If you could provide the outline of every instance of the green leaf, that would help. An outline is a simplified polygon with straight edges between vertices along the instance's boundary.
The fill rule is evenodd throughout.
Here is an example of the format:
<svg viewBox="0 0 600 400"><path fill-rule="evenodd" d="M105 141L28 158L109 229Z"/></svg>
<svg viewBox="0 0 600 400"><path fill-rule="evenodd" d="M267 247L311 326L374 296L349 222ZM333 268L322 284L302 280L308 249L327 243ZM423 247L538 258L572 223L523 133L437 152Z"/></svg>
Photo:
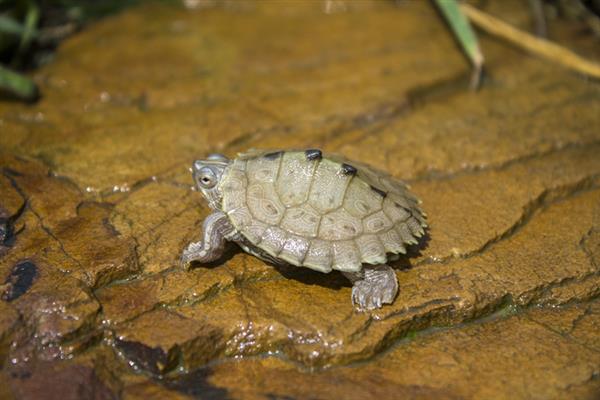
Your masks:
<svg viewBox="0 0 600 400"><path fill-rule="evenodd" d="M455 36L473 65L474 68L471 82L471 86L475 88L479 86L482 70L484 62L484 58L478 43L477 37L468 20L460 9L457 0L433 0L442 13L453 31Z"/></svg>
<svg viewBox="0 0 600 400"><path fill-rule="evenodd" d="M34 82L28 78L15 72L0 65L0 90L11 94L23 100L30 101L36 100L39 94L38 89Z"/></svg>
<svg viewBox="0 0 600 400"><path fill-rule="evenodd" d="M0 15L0 32L7 33L20 36L22 35L25 29L23 25L14 19L4 15Z"/></svg>
<svg viewBox="0 0 600 400"><path fill-rule="evenodd" d="M24 29L19 46L18 53L23 54L29 47L32 41L36 35L36 31L37 27L39 21L40 13L38 6L31 0L28 4L27 12L25 18L24 25Z"/></svg>

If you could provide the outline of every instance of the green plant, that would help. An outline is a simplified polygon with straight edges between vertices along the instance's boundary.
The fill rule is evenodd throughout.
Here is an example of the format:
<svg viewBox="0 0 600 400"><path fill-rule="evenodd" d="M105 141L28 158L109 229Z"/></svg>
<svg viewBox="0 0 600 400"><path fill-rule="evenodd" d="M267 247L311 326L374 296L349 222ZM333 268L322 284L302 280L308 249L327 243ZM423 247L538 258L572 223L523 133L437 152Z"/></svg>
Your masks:
<svg viewBox="0 0 600 400"><path fill-rule="evenodd" d="M475 89L479 87L484 63L484 58L478 43L477 37L468 20L459 6L457 0L434 0L435 4L444 16L454 33L455 37L461 46L473 65L473 71L471 81L471 87Z"/></svg>
<svg viewBox="0 0 600 400"><path fill-rule="evenodd" d="M22 66L24 56L29 49L32 42L38 34L37 29L40 17L40 11L37 3L32 0L0 0L0 53L10 54L2 58L7 60L11 67L18 68ZM0 90L27 101L35 100L38 96L38 90L34 82L25 76L0 64Z"/></svg>

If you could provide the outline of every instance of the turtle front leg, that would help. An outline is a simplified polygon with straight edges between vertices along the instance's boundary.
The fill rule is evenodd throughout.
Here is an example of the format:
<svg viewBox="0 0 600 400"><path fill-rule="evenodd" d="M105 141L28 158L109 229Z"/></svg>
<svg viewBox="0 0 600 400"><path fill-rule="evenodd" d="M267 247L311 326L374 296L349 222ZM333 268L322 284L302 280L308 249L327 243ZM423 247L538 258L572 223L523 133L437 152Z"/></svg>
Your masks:
<svg viewBox="0 0 600 400"><path fill-rule="evenodd" d="M216 260L222 256L225 250L227 238L231 237L235 233L235 229L231 224L225 213L218 211L209 215L205 220L203 224L203 241L195 242L190 243L184 251L181 257L181 265L185 267L189 265L192 261L198 261L204 263L210 262Z"/></svg>
<svg viewBox="0 0 600 400"><path fill-rule="evenodd" d="M383 264L379 265L365 265L360 273L343 273L353 283L352 294L352 301L356 308L360 310L372 310L376 308L380 308L384 304L391 304L393 301L398 291L398 283L396 275L393 269L387 265Z"/></svg>

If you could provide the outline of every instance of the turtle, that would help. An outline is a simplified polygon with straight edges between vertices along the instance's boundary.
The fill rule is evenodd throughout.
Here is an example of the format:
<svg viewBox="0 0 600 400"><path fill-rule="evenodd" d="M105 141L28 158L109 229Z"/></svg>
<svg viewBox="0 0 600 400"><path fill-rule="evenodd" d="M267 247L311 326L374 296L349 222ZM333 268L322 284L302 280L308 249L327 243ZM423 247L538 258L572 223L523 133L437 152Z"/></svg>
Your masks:
<svg viewBox="0 0 600 400"><path fill-rule="evenodd" d="M334 154L325 154L317 149L301 150L250 150L231 159L221 154L211 154L205 159L195 161L191 169L197 190L204 196L213 212L204 219L202 240L190 243L182 253L181 263L187 270L193 261L204 263L216 261L223 255L227 241L236 242L244 251L268 262L309 268L324 273L338 270L353 283L351 299L356 309L364 311L376 309L393 302L398 290L397 274L386 263L406 253L406 245L416 245L427 229L426 216L420 209L420 200L410 193L407 185L384 172Z"/></svg>

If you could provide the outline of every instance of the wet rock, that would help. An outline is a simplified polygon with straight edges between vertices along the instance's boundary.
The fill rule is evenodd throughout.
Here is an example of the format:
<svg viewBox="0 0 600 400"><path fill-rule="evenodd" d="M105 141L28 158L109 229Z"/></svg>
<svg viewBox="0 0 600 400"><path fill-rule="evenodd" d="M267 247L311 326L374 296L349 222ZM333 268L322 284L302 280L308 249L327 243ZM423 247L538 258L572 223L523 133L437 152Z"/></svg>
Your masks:
<svg viewBox="0 0 600 400"><path fill-rule="evenodd" d="M135 241L129 237L125 238L108 222L112 206L108 204L92 202L82 202L77 205L77 217L66 221L58 227L56 234L71 257L77 260L77 268L73 270L72 275L86 283L90 287L100 287L116 280L127 278L138 272L139 268Z"/></svg>
<svg viewBox="0 0 600 400"><path fill-rule="evenodd" d="M57 61L39 73L45 99L35 111L15 110L20 119L6 118L3 126L16 132L8 143L44 158L60 176L69 176L80 188L89 188L92 193L128 191L138 182L188 163L199 154L214 150L241 150L261 141L263 146L281 145L296 138L315 143L333 128L346 125L348 120L371 113L387 104L406 104L406 91L412 87L462 74L468 75L468 66L459 52L448 51L454 44L432 8L425 5L405 6L406 10L395 10L393 3L382 6L372 3L364 8L373 10L360 15L362 30L355 29L356 14L324 14L320 3L306 7L273 6L274 10L262 10L253 6L243 12L232 10L192 13L172 7L146 6L136 12L126 12L63 44ZM105 56L92 59L81 55L82 49L94 49ZM437 38L424 46L415 40L424 35ZM70 61L72 57L80 61L77 67ZM143 108L135 99L145 98ZM162 63L155 63L158 50ZM412 21L416 14L423 23ZM224 26L236 26L234 31Z"/></svg>
<svg viewBox="0 0 600 400"><path fill-rule="evenodd" d="M104 325L114 325L133 319L139 315L160 306L190 305L210 298L232 286L235 278L226 268L217 267L209 270L199 268L190 272L186 272L182 270L148 276L141 279L117 283L100 289L95 294L103 306Z"/></svg>
<svg viewBox="0 0 600 400"><path fill-rule="evenodd" d="M78 281L53 270L52 266L37 262L39 276L29 290L11 302L20 315L20 324L19 335L14 338L11 357L19 362L36 356L45 359L54 359L69 355L97 339L87 334L94 329L93 325L100 307L98 303Z"/></svg>
<svg viewBox="0 0 600 400"><path fill-rule="evenodd" d="M205 320L202 324L178 314L163 309L159 309L144 314L138 318L123 325L123 327L116 330L116 335L115 345L132 364L138 368L154 374L164 373L179 367L185 370L194 369L212 359L222 352L221 338L222 334L218 328L211 325L209 320Z"/></svg>
<svg viewBox="0 0 600 400"><path fill-rule="evenodd" d="M119 398L106 385L98 379L93 369L82 366L72 365L64 367L56 364L42 364L37 366L33 370L20 376L14 376L10 383L13 391L19 399L37 399L42 398L51 400L55 399L66 400L92 399L95 400L110 400Z"/></svg>
<svg viewBox="0 0 600 400"><path fill-rule="evenodd" d="M128 400L133 400L137 399L144 400L146 399L151 400L159 400L167 398L177 400L192 399L193 397L178 392L174 390L170 390L159 384L154 382L141 382L134 385L131 385L125 388L122 393L122 398Z"/></svg>
<svg viewBox="0 0 600 400"><path fill-rule="evenodd" d="M208 380L214 372L209 368L202 368L192 372L182 377L177 377L173 379L169 379L165 381L165 386L170 389L197 398L206 398L218 400L231 399L227 389L215 386Z"/></svg>
<svg viewBox="0 0 600 400"><path fill-rule="evenodd" d="M0 361L0 367L6 362L9 349L11 343L12 335L18 323L18 314L12 306L4 302L0 302Z"/></svg>
<svg viewBox="0 0 600 400"><path fill-rule="evenodd" d="M600 135L600 91L597 84L489 38L481 37L490 74L481 92L466 91L469 68L435 11L428 2L305 2L208 2L192 11L163 4L145 4L98 23L64 43L55 61L35 74L45 96L37 105L0 104L0 237L0 279L4 301L0 301L0 354L6 367L0 375L0 397L28 397L45 385L63 384L58 392L68 398L75 391L100 398L210 397L215 398L459 398L593 398L599 391L597 297L600 293ZM210 211L191 186L188 169L193 159L218 150L231 156L248 148L310 147L339 152L407 179L422 200L430 226L427 240L395 263L401 290L394 304L372 313L356 313L350 304L350 285L342 276L289 267L276 268L233 248L218 262L183 271L177 262L186 243L199 238L202 220ZM555 38L592 58L599 56L597 43L558 19ZM521 27L529 22L529 10L518 2L498 2L488 7ZM35 366L43 360L45 372Z"/></svg>
<svg viewBox="0 0 600 400"><path fill-rule="evenodd" d="M379 398L397 398L399 393L411 398L486 398L491 397L524 398L538 397L594 399L600 390L599 373L599 354L578 337L572 328L573 323L589 333L588 340L599 342L599 330L586 330L585 323L594 326L600 321L597 301L589 305L577 305L554 309L524 309L521 315L499 314L487 320L458 327L426 331L402 342L378 358L350 367L336 367L316 372L308 372L276 358L254 359L222 364L214 368L208 381L214 385L226 387L234 398L317 398L341 396L350 399Z"/></svg>
<svg viewBox="0 0 600 400"><path fill-rule="evenodd" d="M189 221L200 220L204 213L197 199L190 190L190 184L184 185L179 185L173 182L156 182L152 181L131 193L125 198L119 201L110 217L110 222L118 231L136 238L140 267L144 272L155 273L178 266L179 255L178 250L181 246L186 234L200 235L200 226L190 225ZM173 204L173 197L179 198L178 205ZM183 170L188 175L187 165Z"/></svg>
<svg viewBox="0 0 600 400"><path fill-rule="evenodd" d="M25 293L33 284L37 274L37 267L32 261L21 261L15 265L6 279L3 286L2 300L10 302L16 299Z"/></svg>
<svg viewBox="0 0 600 400"><path fill-rule="evenodd" d="M17 234L23 229L23 225L19 222L19 218L23 213L26 207L26 200L13 184L12 177L15 172L10 169L5 167L0 175L0 187L2 187L2 194L0 197L0 258L15 243Z"/></svg>
<svg viewBox="0 0 600 400"><path fill-rule="evenodd" d="M17 191L21 197L27 200L28 206L20 219L24 225L18 246L13 246L17 253L21 253L21 258L37 256L46 260L68 274L92 287L100 286L114 280L128 277L138 270L135 240L123 237L110 225L109 218L111 211L111 204L84 200L83 195L77 187L68 179L51 175L45 167L38 163L21 160L6 156L2 161L11 168L12 174L6 175L9 179L0 182ZM12 255L3 261L14 260L19 254Z"/></svg>
<svg viewBox="0 0 600 400"><path fill-rule="evenodd" d="M20 207L14 214L10 215L4 210L0 210L0 247L6 248L12 246L16 240L16 236L19 231L15 229L15 225L18 219L25 209L26 205L25 200Z"/></svg>
<svg viewBox="0 0 600 400"><path fill-rule="evenodd" d="M138 369L157 375L169 368L173 369L175 360L167 360L167 354L160 347L149 347L139 342L116 339L115 344L116 348L129 360L131 365Z"/></svg>
<svg viewBox="0 0 600 400"><path fill-rule="evenodd" d="M565 199L550 199L509 234L490 244L481 254L477 252L452 262L430 262L399 273L401 291L395 303L370 316L354 312L349 301L350 287L336 280L335 275L325 276L305 270L300 276L312 276L313 284L308 284L307 280L273 275L257 281L247 280L241 285L227 288L204 300L189 304L173 304L171 309L201 325L208 321L222 331L217 347L224 347L224 353L214 353L214 356L237 356L261 354L266 352L283 351L287 356L309 365L343 364L372 357L395 340L412 331L434 326L453 324L484 316L509 303L521 306L533 304L563 304L569 301L592 299L598 291L599 271L580 247L580 242L592 228L595 209L600 202L600 190L579 190ZM548 296L549 291L557 291L566 280L578 288L567 296ZM169 326L169 314L159 313L152 319L162 326ZM238 269L232 263L245 258L245 265L255 260L241 255L229 261L229 269ZM569 223L575 216L581 217L579 227ZM462 235L471 227L460 225ZM205 275L215 274L214 270L204 270ZM191 354L195 354L193 347L187 347ZM437 227L432 225L432 236Z"/></svg>
<svg viewBox="0 0 600 400"><path fill-rule="evenodd" d="M68 180L53 176L39 163L13 157L5 156L3 162L5 166L2 183L8 194L12 189L27 206L19 217L20 231L18 239L0 261L0 271L2 284L2 300L12 303L19 316L19 334L14 340L11 356L17 360L28 359L37 354L43 358L50 359L70 354L98 341L98 333L93 333L95 320L100 306L91 293L91 288L127 276L137 269L134 240L121 238L108 223L109 205L82 200L80 192Z"/></svg>

